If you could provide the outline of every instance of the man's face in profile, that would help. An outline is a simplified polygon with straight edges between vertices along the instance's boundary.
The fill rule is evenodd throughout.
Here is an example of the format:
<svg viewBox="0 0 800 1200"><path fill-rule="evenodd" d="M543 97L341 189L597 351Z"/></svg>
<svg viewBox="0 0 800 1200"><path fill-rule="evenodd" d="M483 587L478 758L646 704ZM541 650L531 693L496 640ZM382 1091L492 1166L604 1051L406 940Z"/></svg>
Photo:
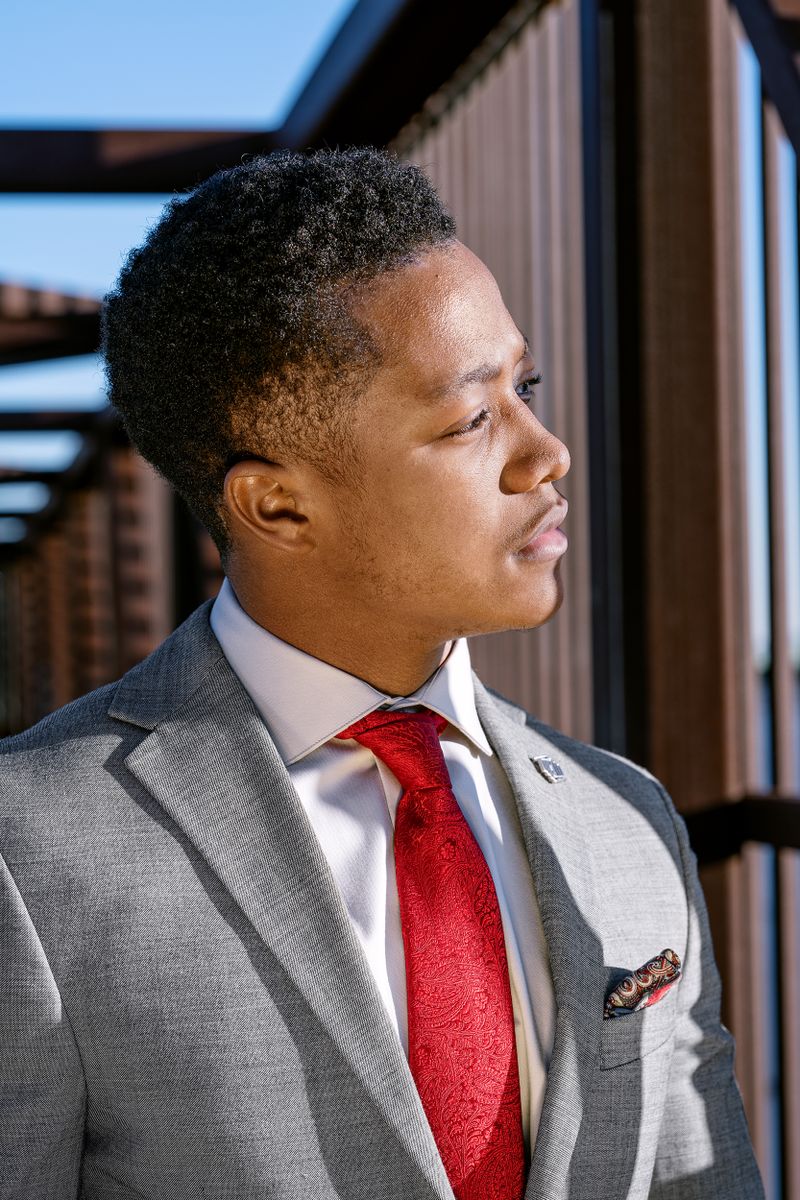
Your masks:
<svg viewBox="0 0 800 1200"><path fill-rule="evenodd" d="M318 547L323 571L359 591L362 607L380 620L381 611L405 614L408 625L426 640L539 625L555 612L563 599L558 567L567 539L556 531L530 542L537 528L555 529L566 515L566 505L553 484L569 470L569 451L538 421L530 382L536 373L534 362L488 268L461 243L428 252L420 262L379 276L356 311L381 342L385 361L350 418L361 490L343 489L336 498L337 519Z"/></svg>

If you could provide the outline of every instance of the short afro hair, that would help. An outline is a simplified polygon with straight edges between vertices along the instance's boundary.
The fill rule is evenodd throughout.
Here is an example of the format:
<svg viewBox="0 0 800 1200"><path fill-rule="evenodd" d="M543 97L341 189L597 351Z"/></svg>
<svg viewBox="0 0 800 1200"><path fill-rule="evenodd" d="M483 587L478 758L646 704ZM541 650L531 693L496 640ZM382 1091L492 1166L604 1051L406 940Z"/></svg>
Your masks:
<svg viewBox="0 0 800 1200"><path fill-rule="evenodd" d="M212 536L225 562L231 544L222 499L225 474L233 462L246 457L273 458L286 452L311 462L331 478L342 478L341 439L332 437L343 400L356 398L382 359L374 339L352 311L359 286L456 238L456 225L423 170L387 151L368 146L303 152L280 150L219 171L192 191L174 196L142 246L130 252L114 287L103 300L102 331L109 397L138 451L171 483Z"/></svg>

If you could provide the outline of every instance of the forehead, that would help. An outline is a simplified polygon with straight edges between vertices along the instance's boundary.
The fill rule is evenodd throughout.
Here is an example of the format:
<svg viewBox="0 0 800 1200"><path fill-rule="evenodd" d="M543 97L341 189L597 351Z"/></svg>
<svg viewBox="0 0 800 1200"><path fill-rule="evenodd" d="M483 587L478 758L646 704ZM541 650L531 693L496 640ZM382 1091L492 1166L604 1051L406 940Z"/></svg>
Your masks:
<svg viewBox="0 0 800 1200"><path fill-rule="evenodd" d="M523 338L504 303L496 281L486 265L461 242L429 251L418 261L376 278L355 311L367 322L383 349L385 370L429 389L446 383L453 372L462 372L472 366L522 350Z"/></svg>

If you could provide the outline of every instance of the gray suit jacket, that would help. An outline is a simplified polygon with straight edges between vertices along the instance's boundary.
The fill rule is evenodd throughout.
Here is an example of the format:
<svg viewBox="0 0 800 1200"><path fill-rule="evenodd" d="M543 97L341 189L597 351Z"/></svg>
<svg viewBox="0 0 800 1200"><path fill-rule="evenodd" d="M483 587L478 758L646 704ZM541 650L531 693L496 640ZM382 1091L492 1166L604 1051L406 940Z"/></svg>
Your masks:
<svg viewBox="0 0 800 1200"><path fill-rule="evenodd" d="M207 601L150 656L118 681L81 698L0 745L0 956L0 1197L23 1200L168 1200L453 1200L408 1068L325 860L268 732L212 634ZM557 1004L555 1044L525 1200L759 1198L763 1195L732 1070L733 1040L719 1021L719 987L703 902L683 822L659 783L643 769L542 726L515 706L488 693L475 679L478 713L513 787L547 937ZM604 996L620 977L668 945L684 959L685 976L657 1005L615 1020L602 1020ZM566 770L566 781L553 786L532 766L531 757L553 755Z"/></svg>

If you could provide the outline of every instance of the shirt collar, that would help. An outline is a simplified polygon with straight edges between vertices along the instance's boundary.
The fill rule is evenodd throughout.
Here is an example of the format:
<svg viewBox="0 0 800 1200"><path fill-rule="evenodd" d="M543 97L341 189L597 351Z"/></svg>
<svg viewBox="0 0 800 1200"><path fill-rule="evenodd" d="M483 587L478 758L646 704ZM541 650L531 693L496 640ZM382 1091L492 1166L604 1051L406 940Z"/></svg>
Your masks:
<svg viewBox="0 0 800 1200"><path fill-rule="evenodd" d="M210 625L228 661L267 725L285 764L295 763L349 725L382 705L394 709L421 703L444 717L487 755L493 754L476 712L468 643L463 637L453 642L443 663L411 696L393 697L374 689L370 684L285 642L256 623L242 608L226 576L210 612Z"/></svg>

